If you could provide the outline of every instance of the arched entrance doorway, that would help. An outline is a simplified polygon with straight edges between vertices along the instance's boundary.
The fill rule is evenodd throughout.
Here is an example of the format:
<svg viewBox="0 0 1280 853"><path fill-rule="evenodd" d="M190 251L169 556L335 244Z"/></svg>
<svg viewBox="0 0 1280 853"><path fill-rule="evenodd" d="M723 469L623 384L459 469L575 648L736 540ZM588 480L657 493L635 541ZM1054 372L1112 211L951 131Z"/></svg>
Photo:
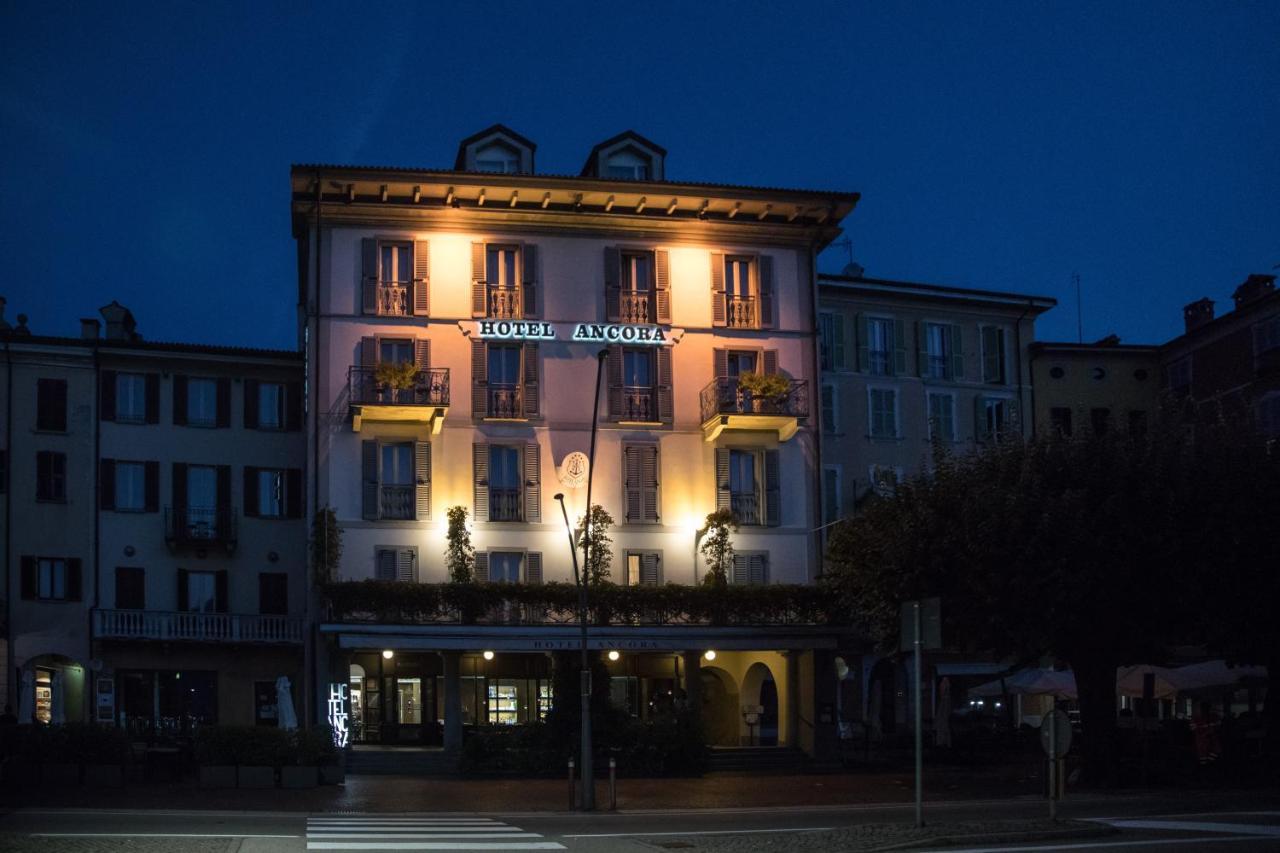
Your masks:
<svg viewBox="0 0 1280 853"><path fill-rule="evenodd" d="M779 729L779 702L777 684L769 667L764 662L755 662L747 670L743 677L741 696L743 707L742 743L748 745L777 746Z"/></svg>
<svg viewBox="0 0 1280 853"><path fill-rule="evenodd" d="M700 670L702 702L702 719L708 744L718 746L737 746L739 741L739 693L733 677L726 671L717 667L710 667L703 665Z"/></svg>
<svg viewBox="0 0 1280 853"><path fill-rule="evenodd" d="M84 721L86 676L84 667L73 659L59 654L46 654L30 658L20 667L17 715L21 723L37 723L59 725L69 722Z"/></svg>

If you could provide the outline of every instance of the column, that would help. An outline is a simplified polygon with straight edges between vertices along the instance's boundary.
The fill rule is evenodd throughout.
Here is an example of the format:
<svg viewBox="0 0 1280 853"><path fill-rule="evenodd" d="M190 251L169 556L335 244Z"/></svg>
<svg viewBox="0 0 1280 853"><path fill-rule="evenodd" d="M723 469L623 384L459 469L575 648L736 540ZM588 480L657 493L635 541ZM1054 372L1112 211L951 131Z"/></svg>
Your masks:
<svg viewBox="0 0 1280 853"><path fill-rule="evenodd" d="M702 651L685 651L683 655L685 688L688 706L699 719L701 718L702 706L702 699L700 665L702 657Z"/></svg>
<svg viewBox="0 0 1280 853"><path fill-rule="evenodd" d="M785 699L786 703L785 728L785 745L794 748L800 748L799 725L801 708L800 699L800 666L801 652L794 650L785 651L786 666L785 681Z"/></svg>
<svg viewBox="0 0 1280 853"><path fill-rule="evenodd" d="M461 653L457 651L442 651L441 655L443 662L444 694L444 716L443 745L445 750L451 752L460 752L463 740L462 709L460 690L460 661Z"/></svg>

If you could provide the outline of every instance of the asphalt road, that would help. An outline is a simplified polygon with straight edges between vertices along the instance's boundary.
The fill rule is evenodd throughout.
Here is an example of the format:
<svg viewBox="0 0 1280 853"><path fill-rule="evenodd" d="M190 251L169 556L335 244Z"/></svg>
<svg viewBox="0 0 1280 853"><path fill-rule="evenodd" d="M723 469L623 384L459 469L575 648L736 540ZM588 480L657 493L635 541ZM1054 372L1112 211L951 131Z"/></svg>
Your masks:
<svg viewBox="0 0 1280 853"><path fill-rule="evenodd" d="M518 851L563 850L614 853L676 849L710 849L740 853L798 847L807 836L806 850L839 849L818 843L823 831L872 824L910 824L911 806L879 806L607 813L588 815L564 813L462 814L319 814L252 812L95 811L89 810L27 809L0 814L0 850L21 853L168 853L299 853L303 851ZM1059 815L1113 826L1119 831L1109 837L990 845L938 847L952 853L987 851L1236 851L1280 850L1280 797L1257 795L1155 797L1118 795L1066 801ZM1037 798L926 804L926 820L931 823L1045 818L1047 805Z"/></svg>

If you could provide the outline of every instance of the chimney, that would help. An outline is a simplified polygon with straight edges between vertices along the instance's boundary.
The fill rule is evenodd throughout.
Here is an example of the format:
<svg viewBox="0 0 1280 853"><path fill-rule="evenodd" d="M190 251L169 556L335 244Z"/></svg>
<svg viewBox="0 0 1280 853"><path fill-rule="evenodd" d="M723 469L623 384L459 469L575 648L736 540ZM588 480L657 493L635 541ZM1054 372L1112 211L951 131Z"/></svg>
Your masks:
<svg viewBox="0 0 1280 853"><path fill-rule="evenodd" d="M1252 274L1233 292L1234 307L1236 311L1274 292L1275 276L1260 274Z"/></svg>
<svg viewBox="0 0 1280 853"><path fill-rule="evenodd" d="M96 340L99 336L101 325L100 321L94 318L81 318L80 322L81 326L81 338L85 339Z"/></svg>
<svg viewBox="0 0 1280 853"><path fill-rule="evenodd" d="M7 303L7 299L4 297L0 297L0 332L5 332L11 330L11 326L5 318L4 314Z"/></svg>
<svg viewBox="0 0 1280 853"><path fill-rule="evenodd" d="M106 325L106 340L132 341L142 339L135 331L136 324L132 314L128 309L114 301L100 309L100 313L105 321Z"/></svg>
<svg viewBox="0 0 1280 853"><path fill-rule="evenodd" d="M1214 319L1214 302L1206 297L1184 306L1185 333L1189 333L1201 327Z"/></svg>

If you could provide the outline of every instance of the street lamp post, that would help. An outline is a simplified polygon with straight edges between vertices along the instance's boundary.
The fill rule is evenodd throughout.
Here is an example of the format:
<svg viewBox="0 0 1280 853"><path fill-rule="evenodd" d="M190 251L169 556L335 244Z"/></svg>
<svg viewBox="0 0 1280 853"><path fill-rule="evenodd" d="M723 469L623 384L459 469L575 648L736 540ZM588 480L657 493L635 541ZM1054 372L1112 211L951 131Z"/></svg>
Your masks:
<svg viewBox="0 0 1280 853"><path fill-rule="evenodd" d="M609 357L607 349L597 352L597 373L592 408L592 422L588 460L586 503L583 533L583 564L579 569L573 533L562 492L553 497L560 503L569 539L574 571L574 578L578 588L578 614L580 626L581 670L580 677L581 707L581 750L582 810L587 811L594 810L595 805L591 717L590 713L591 675L588 636L588 590L590 559L590 533L592 509L591 497L597 430L598 426L599 394L605 360Z"/></svg>

